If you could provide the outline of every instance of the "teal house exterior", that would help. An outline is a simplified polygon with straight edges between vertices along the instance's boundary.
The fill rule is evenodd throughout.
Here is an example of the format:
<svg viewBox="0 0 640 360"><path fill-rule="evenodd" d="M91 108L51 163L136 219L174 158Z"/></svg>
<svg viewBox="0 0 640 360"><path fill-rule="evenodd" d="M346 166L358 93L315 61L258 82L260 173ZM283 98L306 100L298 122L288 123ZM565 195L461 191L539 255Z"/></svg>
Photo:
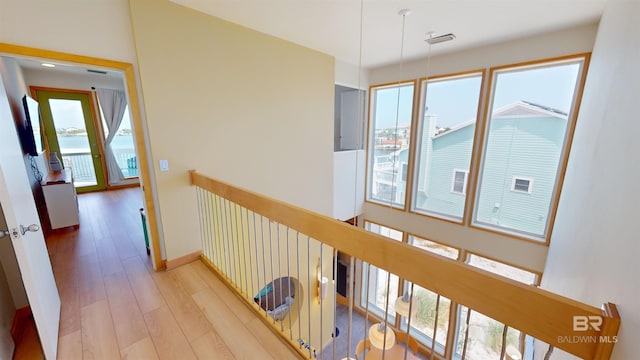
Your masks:
<svg viewBox="0 0 640 360"><path fill-rule="evenodd" d="M549 203L554 189L555 175L559 162L567 126L567 114L554 109L522 101L494 110L485 143L485 158L480 174L475 221L487 225L498 225L536 236L543 235L547 226ZM419 157L420 166L427 169L418 181L415 210L461 219L468 187L467 181L475 128L475 120L464 123L455 128L435 131L435 117L427 115ZM426 141L425 137L431 137L431 141Z"/></svg>

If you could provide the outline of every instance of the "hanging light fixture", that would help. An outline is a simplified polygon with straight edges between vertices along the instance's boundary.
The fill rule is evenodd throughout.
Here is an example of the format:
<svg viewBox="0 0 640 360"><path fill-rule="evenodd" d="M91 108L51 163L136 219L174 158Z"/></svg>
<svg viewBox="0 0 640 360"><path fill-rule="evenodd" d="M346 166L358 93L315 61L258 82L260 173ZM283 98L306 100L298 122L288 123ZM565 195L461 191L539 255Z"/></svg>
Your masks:
<svg viewBox="0 0 640 360"><path fill-rule="evenodd" d="M406 317L410 317L410 312L413 318L417 312L417 298L416 298L406 290L403 295L397 298L395 302L395 308L396 312L402 316Z"/></svg>
<svg viewBox="0 0 640 360"><path fill-rule="evenodd" d="M371 342L371 345L379 349L386 350L390 349L394 346L396 341L394 331L384 322L372 325L369 330L369 338Z"/></svg>

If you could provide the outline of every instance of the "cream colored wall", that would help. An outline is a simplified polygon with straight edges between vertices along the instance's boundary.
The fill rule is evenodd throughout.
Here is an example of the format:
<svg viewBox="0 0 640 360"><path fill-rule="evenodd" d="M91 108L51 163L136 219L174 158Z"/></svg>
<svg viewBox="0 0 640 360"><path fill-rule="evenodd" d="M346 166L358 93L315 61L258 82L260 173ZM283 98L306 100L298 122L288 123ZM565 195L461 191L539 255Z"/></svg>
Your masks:
<svg viewBox="0 0 640 360"><path fill-rule="evenodd" d="M640 10L640 1L609 0L600 24L585 88L563 190L542 284L544 288L598 307L607 301L617 304L622 321L619 337L611 359L636 359L640 351L640 312L638 305L640 290L638 259L640 252L637 223L640 212L640 191L636 188L640 180L639 144L640 124L637 119L640 90L640 23L636 20Z"/></svg>
<svg viewBox="0 0 640 360"><path fill-rule="evenodd" d="M0 41L20 45L126 62L135 63L135 54L128 7L128 0L96 0L92 1L58 0L54 2L47 0L0 0Z"/></svg>
<svg viewBox="0 0 640 360"><path fill-rule="evenodd" d="M518 240L510 237L437 219L399 211L371 203L365 203L363 216L367 220L400 229L422 237L486 256L536 272L543 272L548 248L544 244ZM521 62L588 52L592 50L598 24L591 24L517 40L468 50L456 53L432 57L428 71L430 76L456 73ZM399 67L395 65L371 70L369 78L371 85L399 81ZM427 76L426 59L404 63L402 79L416 79Z"/></svg>
<svg viewBox="0 0 640 360"><path fill-rule="evenodd" d="M145 102L150 139L159 196L159 204L168 260L200 249L195 189L188 185L188 169L196 169L202 173L323 214L330 214L332 209L333 96L334 64L332 57L194 11L166 1L131 0L131 12ZM169 172L159 172L158 159L169 160Z"/></svg>

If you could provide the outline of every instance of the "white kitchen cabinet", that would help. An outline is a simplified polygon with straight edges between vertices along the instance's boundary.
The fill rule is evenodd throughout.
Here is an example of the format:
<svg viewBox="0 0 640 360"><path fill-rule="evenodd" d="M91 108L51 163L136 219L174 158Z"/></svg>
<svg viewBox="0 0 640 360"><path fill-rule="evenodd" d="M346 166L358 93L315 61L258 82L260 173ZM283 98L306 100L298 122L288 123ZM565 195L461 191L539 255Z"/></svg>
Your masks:
<svg viewBox="0 0 640 360"><path fill-rule="evenodd" d="M49 173L47 177L42 183L42 187L52 230L72 226L79 227L79 212L76 191L72 179L71 169L63 169L61 173Z"/></svg>

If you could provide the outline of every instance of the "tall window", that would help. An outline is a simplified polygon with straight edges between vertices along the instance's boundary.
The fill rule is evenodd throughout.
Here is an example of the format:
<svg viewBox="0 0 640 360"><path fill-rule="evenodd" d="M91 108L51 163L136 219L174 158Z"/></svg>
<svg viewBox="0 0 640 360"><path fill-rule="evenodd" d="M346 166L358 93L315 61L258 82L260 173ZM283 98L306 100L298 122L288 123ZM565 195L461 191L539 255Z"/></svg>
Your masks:
<svg viewBox="0 0 640 360"><path fill-rule="evenodd" d="M488 119L485 128L484 150L475 206L474 224L541 240L546 239L562 161L567 148L567 137L584 59L580 58L540 64L499 69L492 72L493 86Z"/></svg>
<svg viewBox="0 0 640 360"><path fill-rule="evenodd" d="M361 307L367 307L367 299L369 303L368 307L370 311L384 319L385 315L385 310L388 306L388 312L387 321L391 323L395 322L395 306L394 302L398 295L399 277L392 274L390 277L388 272L373 265L364 264L363 269L363 282L361 298ZM365 226L366 230L388 237L393 240L402 241L403 237L403 233L399 231L380 225L366 221ZM388 304L385 302L388 298Z"/></svg>
<svg viewBox="0 0 640 360"><path fill-rule="evenodd" d="M375 87L371 89L371 97L370 110L371 118L369 140L369 171L367 193L367 200L391 206L403 208L405 203L405 199L409 158L414 86L414 82L397 85Z"/></svg>
<svg viewBox="0 0 640 360"><path fill-rule="evenodd" d="M421 100L420 127L417 148L416 167L417 171L413 197L413 210L430 215L461 220L463 215L466 196L467 176L472 154L482 79L481 72L460 76L423 80L421 86Z"/></svg>

